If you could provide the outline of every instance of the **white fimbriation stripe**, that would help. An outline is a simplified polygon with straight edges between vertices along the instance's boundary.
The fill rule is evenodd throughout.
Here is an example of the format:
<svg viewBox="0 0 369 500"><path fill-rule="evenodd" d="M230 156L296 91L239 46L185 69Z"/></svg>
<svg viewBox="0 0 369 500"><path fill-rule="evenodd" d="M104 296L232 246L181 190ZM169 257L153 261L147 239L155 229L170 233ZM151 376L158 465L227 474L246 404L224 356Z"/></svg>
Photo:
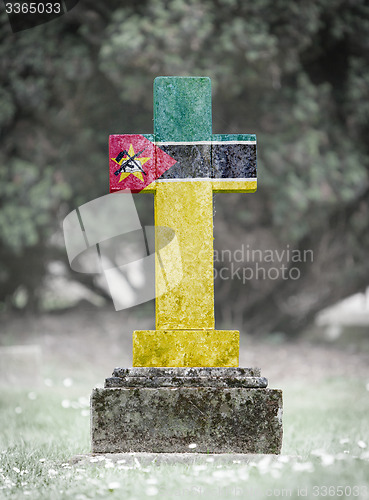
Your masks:
<svg viewBox="0 0 369 500"><path fill-rule="evenodd" d="M167 146L176 145L219 145L236 144L240 144L253 145L257 143L255 139L255 141L242 141L233 140L229 141L208 141L180 142L174 142L170 141L166 142L156 142L155 145L159 147L169 145Z"/></svg>
<svg viewBox="0 0 369 500"><path fill-rule="evenodd" d="M211 141L199 141L185 142L187 141L181 142L177 142L171 141L165 142L167 141L163 141L161 142L155 142L155 145L161 147L159 146L170 145L209 145L213 142Z"/></svg>
<svg viewBox="0 0 369 500"><path fill-rule="evenodd" d="M212 145L217 145L236 144L240 144L253 145L257 143L255 139L255 141L239 141L235 140L233 141L211 141Z"/></svg>
<svg viewBox="0 0 369 500"><path fill-rule="evenodd" d="M208 177L210 178L192 178L170 179L157 179L153 182L187 182L204 181L208 181L235 182L252 182L257 181L257 177L249 178L212 178Z"/></svg>

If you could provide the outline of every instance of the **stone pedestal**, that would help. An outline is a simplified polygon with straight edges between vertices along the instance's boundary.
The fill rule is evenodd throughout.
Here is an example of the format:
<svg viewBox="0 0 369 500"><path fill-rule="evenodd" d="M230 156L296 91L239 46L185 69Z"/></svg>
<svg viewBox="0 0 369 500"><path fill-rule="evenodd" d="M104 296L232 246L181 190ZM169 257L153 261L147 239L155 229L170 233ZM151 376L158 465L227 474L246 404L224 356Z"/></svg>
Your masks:
<svg viewBox="0 0 369 500"><path fill-rule="evenodd" d="M282 390L267 389L267 379L260 376L260 370L255 368L136 368L115 369L111 378L106 379L104 389L94 389L91 398L91 424L92 452L97 453L142 452L177 453L187 453L191 451L199 453L280 453L282 442Z"/></svg>

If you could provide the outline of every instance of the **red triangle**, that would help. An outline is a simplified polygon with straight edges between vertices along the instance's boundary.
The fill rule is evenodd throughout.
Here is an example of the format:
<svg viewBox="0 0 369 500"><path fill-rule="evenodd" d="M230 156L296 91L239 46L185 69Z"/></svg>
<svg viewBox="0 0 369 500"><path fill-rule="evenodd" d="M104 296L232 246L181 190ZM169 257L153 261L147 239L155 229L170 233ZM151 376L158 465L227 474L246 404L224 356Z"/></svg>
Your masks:
<svg viewBox="0 0 369 500"><path fill-rule="evenodd" d="M176 161L143 135L133 134L125 134L123 135L110 135L109 140L109 166L110 192L128 189L135 193L139 192L153 182L176 163ZM126 160L131 145L136 158L150 158L142 164L142 180L131 173L123 179L119 170L124 166L126 173L130 171L129 165L133 163ZM119 159L120 158L121 166L115 159ZM125 159L122 160L123 154Z"/></svg>

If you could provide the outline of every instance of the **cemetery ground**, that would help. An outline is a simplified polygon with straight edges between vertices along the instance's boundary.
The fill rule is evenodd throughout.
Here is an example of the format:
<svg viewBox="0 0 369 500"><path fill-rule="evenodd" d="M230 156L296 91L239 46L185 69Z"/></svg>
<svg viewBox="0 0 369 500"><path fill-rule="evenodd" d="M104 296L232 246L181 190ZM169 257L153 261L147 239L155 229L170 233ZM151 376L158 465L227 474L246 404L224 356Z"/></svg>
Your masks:
<svg viewBox="0 0 369 500"><path fill-rule="evenodd" d="M369 498L369 339L354 332L341 342L327 343L312 335L288 341L281 334L260 339L241 335L240 366L259 366L269 381L269 387L282 389L284 394L284 438L281 456L248 457L247 462L238 456L196 455L196 446L189 448L189 458L183 463L166 463L142 456L126 457L90 456L89 427L89 396L93 386L103 383L115 366L131 366L132 331L137 328L149 328L153 326L147 318L153 317L152 312L139 319L126 311L117 314L111 308L95 309L86 306L63 313L48 314L35 318L23 316L4 316L1 325L1 345L39 345L42 353L39 384L36 377L23 387L5 384L4 373L0 395L0 498L65 499L137 499L155 497L162 499L191 498L211 499L289 497ZM14 366L15 376L21 372L21 366ZM81 460L72 458L84 454Z"/></svg>

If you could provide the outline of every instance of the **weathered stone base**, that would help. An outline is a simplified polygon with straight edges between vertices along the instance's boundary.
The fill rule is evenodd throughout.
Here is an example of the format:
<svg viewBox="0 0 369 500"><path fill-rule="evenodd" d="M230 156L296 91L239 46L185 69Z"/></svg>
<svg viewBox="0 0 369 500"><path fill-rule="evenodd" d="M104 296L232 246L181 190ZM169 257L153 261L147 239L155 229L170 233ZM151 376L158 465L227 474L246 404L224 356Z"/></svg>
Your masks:
<svg viewBox="0 0 369 500"><path fill-rule="evenodd" d="M276 454L280 453L282 442L282 391L264 388L266 379L254 375L259 375L258 370L231 367L229 376L224 372L228 369L209 368L209 376L204 376L204 369L192 368L182 373L183 377L178 377L178 367L175 376L163 368L156 368L166 385L158 388L152 380L145 388L142 383L135 383L134 387L130 387L132 377L138 376L135 371L115 370L113 378L107 379L105 388L94 390L91 397L91 420L92 452L97 453L137 452L168 453L187 453L193 451L199 453L259 453ZM183 380L187 379L201 379L202 386L186 386ZM232 375L236 380L236 387L229 386ZM257 388L249 388L253 380ZM227 380L227 386L222 385L222 381ZM170 375L174 379L169 382Z"/></svg>

